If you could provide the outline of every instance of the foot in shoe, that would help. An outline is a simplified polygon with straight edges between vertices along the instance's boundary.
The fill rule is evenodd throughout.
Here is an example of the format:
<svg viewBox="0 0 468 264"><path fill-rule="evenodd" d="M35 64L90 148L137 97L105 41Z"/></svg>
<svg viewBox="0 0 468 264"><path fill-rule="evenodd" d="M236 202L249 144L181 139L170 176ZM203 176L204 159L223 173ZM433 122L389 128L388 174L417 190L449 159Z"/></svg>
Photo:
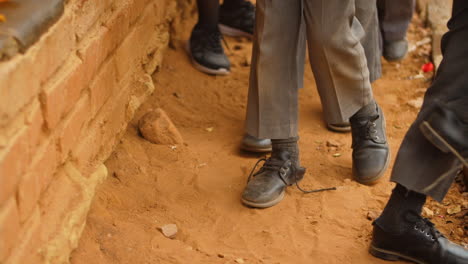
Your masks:
<svg viewBox="0 0 468 264"><path fill-rule="evenodd" d="M383 47L383 55L386 60L391 62L394 61L398 61L404 58L407 53L408 49L408 42L405 38L401 40L391 41L385 41Z"/></svg>
<svg viewBox="0 0 468 264"><path fill-rule="evenodd" d="M351 117L350 121L352 129L352 145L353 151L352 155L353 165L353 175L356 181L365 184L370 184L378 180L384 173L388 166L390 157L388 144L386 139L385 120L381 109L376 103L372 103L364 107Z"/></svg>
<svg viewBox="0 0 468 264"><path fill-rule="evenodd" d="M221 5L220 10L219 26L222 33L229 36L236 36L253 37L253 33L255 24L255 6L250 2L246 0L241 0L239 4L234 7L230 6L226 6L225 4Z"/></svg>
<svg viewBox="0 0 468 264"><path fill-rule="evenodd" d="M241 145L241 149L246 151L253 152L263 153L264 152L271 152L272 150L272 144L270 139L262 139L252 136L248 134L245 134L242 140Z"/></svg>
<svg viewBox="0 0 468 264"><path fill-rule="evenodd" d="M421 264L468 264L468 250L451 242L441 234L429 220L423 218L418 214L409 210L404 216L405 224L398 233L385 231L378 223L374 222L373 236L369 251L373 256L387 260L406 260Z"/></svg>
<svg viewBox="0 0 468 264"><path fill-rule="evenodd" d="M224 52L222 45L222 36L218 28L208 28L198 24L193 29L188 45L188 52L195 67L199 70L208 74L225 75L229 73L230 69L230 63Z"/></svg>
<svg viewBox="0 0 468 264"><path fill-rule="evenodd" d="M248 206L258 208L266 208L278 204L283 198L286 187L295 183L301 180L305 173L305 168L295 166L296 162L290 159L290 155L288 151L282 151L268 159L263 159L265 162L260 170L254 174L250 176L247 185L242 194L241 202Z"/></svg>

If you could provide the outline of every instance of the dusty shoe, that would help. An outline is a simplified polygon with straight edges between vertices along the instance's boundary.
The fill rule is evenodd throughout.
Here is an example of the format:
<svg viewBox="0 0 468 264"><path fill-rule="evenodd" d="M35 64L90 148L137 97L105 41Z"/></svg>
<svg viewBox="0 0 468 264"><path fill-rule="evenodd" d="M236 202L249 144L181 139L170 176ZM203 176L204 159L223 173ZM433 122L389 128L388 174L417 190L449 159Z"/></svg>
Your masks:
<svg viewBox="0 0 468 264"><path fill-rule="evenodd" d="M356 181L365 184L370 184L382 177L388 166L390 157L388 144L386 138L385 121L381 108L375 103L371 103L363 108L350 119L352 130L352 145L353 151L352 155L353 165L353 176Z"/></svg>
<svg viewBox="0 0 468 264"><path fill-rule="evenodd" d="M408 41L405 39L401 40L384 42L383 49L383 55L386 60L391 62L396 61L403 59L406 55L408 51Z"/></svg>
<svg viewBox="0 0 468 264"><path fill-rule="evenodd" d="M461 247L451 242L440 233L428 219L425 219L413 212L409 211L405 216L405 220L408 225L398 234L387 232L374 222L373 236L369 251L374 256L386 260L396 261L397 260L405 260L423 264L468 264L468 251Z"/></svg>
<svg viewBox="0 0 468 264"><path fill-rule="evenodd" d="M465 167L468 167L468 123L464 122L452 110L438 106L429 116L426 120L421 123L420 128L423 134L432 144L445 153L451 152L463 163Z"/></svg>
<svg viewBox="0 0 468 264"><path fill-rule="evenodd" d="M292 164L296 164L290 158L289 152L285 151L280 151L278 155L265 160L265 162L260 170L254 174L250 176L246 187L243 192L241 200L243 204L251 207L260 208L266 208L277 204L283 199L286 187L295 183L301 180L305 173L305 168L301 167L296 167Z"/></svg>
<svg viewBox="0 0 468 264"><path fill-rule="evenodd" d="M221 5L220 10L219 27L222 33L225 35L236 37L238 36L249 37L249 38L253 37L253 33L255 24L255 7L250 1L242 0L236 8L227 7L225 4Z"/></svg>
<svg viewBox="0 0 468 264"><path fill-rule="evenodd" d="M248 134L245 134L242 140L241 145L241 149L246 151L253 152L263 153L264 152L271 152L272 150L272 144L270 139L260 139L255 137Z"/></svg>
<svg viewBox="0 0 468 264"><path fill-rule="evenodd" d="M218 29L208 29L196 24L193 30L188 44L187 51L195 68L205 73L216 75L226 75L230 73L230 63L224 52L222 45L222 36Z"/></svg>

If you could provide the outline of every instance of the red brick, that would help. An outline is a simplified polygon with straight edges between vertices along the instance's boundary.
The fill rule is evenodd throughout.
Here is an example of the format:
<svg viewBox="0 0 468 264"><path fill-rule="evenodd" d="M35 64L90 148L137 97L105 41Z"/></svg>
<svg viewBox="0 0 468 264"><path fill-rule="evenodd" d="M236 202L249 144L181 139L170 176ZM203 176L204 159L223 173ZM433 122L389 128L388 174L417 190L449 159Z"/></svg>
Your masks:
<svg viewBox="0 0 468 264"><path fill-rule="evenodd" d="M92 117L90 114L90 101L88 96L84 95L76 104L73 109L64 121L64 124L59 136L60 156L60 161L63 162L68 156L69 151L75 146L79 139L79 137L83 128Z"/></svg>
<svg viewBox="0 0 468 264"><path fill-rule="evenodd" d="M30 105L26 111L25 118L25 122L28 126L28 145L31 150L35 149L43 135L43 129L44 121L41 108L38 99L35 99L31 105ZM30 153L33 154L33 152Z"/></svg>
<svg viewBox="0 0 468 264"><path fill-rule="evenodd" d="M21 176L26 170L30 163L30 155L28 145L28 137L27 128L23 127L15 136L11 141L9 145L0 154L0 205L7 199L15 193L16 188Z"/></svg>
<svg viewBox="0 0 468 264"><path fill-rule="evenodd" d="M75 14L75 18L74 23L75 33L80 41L82 40L89 31L93 25L99 22L100 18L105 14L106 10L110 10L110 5L114 2L118 2L115 0L103 0L97 1L81 0L76 2L73 8Z"/></svg>
<svg viewBox="0 0 468 264"><path fill-rule="evenodd" d="M39 191L40 193L44 191L50 183L59 163L59 159L57 145L55 138L48 138L40 147L34 156L33 159L30 172L33 175L31 176L36 178L39 185Z"/></svg>
<svg viewBox="0 0 468 264"><path fill-rule="evenodd" d="M116 78L116 72L117 72L115 59L111 58L105 62L102 68L93 81L90 86L91 104L91 114L93 118L102 106L117 89L118 86Z"/></svg>
<svg viewBox="0 0 468 264"><path fill-rule="evenodd" d="M38 207L36 207L31 216L27 221L21 228L21 231L16 235L22 239L19 242L15 247L11 253L9 258L5 262L6 264L27 263L41 263L41 256L39 250L42 244L40 236L41 224L40 212Z"/></svg>
<svg viewBox="0 0 468 264"><path fill-rule="evenodd" d="M18 239L18 233L20 229L20 225L18 212L17 208L16 203L13 197L10 197L7 201L0 206L0 263L2 263L10 253L12 248L15 246Z"/></svg>
<svg viewBox="0 0 468 264"><path fill-rule="evenodd" d="M4 125L39 93L40 85L50 78L53 73L59 68L75 47L75 43L74 34L70 34L70 26L72 19L72 15L66 10L59 21L53 25L45 35L32 47L23 55L19 55L11 60L0 65L0 126Z"/></svg>
<svg viewBox="0 0 468 264"><path fill-rule="evenodd" d="M128 5L124 5L116 10L105 24L98 27L93 36L89 36L89 38L85 39L78 50L78 53L85 66L83 73L84 82L90 82L104 61L115 49L122 41L129 31L128 10Z"/></svg>
<svg viewBox="0 0 468 264"><path fill-rule="evenodd" d="M41 94L41 101L43 105L46 124L49 130L54 129L63 117L73 106L79 98L82 90L87 86L87 82L84 82L82 72L85 68L80 59L73 55L51 81L48 82L44 90Z"/></svg>
<svg viewBox="0 0 468 264"><path fill-rule="evenodd" d="M40 186L36 174L29 173L24 175L21 180L18 187L17 196L18 209L19 213L20 222L23 223L31 214L37 203L39 196Z"/></svg>

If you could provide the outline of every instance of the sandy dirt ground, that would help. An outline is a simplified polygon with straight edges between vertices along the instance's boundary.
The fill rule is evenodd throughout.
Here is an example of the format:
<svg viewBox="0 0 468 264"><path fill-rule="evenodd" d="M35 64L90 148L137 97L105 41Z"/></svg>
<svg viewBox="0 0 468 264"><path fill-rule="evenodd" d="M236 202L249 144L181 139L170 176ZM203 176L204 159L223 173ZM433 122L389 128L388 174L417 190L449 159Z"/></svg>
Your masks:
<svg viewBox="0 0 468 264"><path fill-rule="evenodd" d="M251 47L251 42L245 39L227 38L230 49L228 53L233 65L232 74L226 77L209 76L195 70L191 65L183 48L184 42L175 40L176 46L167 52L164 65L154 76L156 92L139 110L118 147L106 163L109 170L109 177L96 194L79 247L71 256L72 264L107 263L374 263L386 263L369 255L367 251L372 229L372 217L382 210L394 185L389 182L391 166L381 181L373 186L364 186L353 181L351 175L351 134L330 132L324 126L319 99L310 69L305 72L305 88L300 91L300 144L302 163L308 170L301 184L305 188L316 188L336 186L338 190L313 194L303 194L294 187L288 188L286 198L278 205L265 210L251 209L241 206L240 197L250 170L261 155L253 155L239 151L246 105ZM383 108L387 121L387 130L393 160L403 137L416 115L424 93L432 78L432 73L420 74L421 65L428 61L430 45L417 46L401 63L384 63L384 77L373 85L375 96ZM449 237L459 243L468 243L466 232L467 193L463 193L463 186L455 184L441 206L429 201L428 207L437 226ZM157 108L164 109L182 134L185 143L175 146L151 144L139 135L137 126L139 118L148 111ZM413 46L430 35L416 18L410 30L409 39ZM166 238L159 229L165 224L177 224L179 231L174 239ZM328 147L327 142L338 143L339 147ZM184 28L184 36L188 38L190 27Z"/></svg>

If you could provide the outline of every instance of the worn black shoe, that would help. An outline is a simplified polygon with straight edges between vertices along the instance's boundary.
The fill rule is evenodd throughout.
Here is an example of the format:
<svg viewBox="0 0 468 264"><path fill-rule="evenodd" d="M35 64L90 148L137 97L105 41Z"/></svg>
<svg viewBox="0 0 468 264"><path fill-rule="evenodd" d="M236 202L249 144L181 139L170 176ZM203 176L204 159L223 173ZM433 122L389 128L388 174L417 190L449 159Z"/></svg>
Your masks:
<svg viewBox="0 0 468 264"><path fill-rule="evenodd" d="M218 75L227 75L230 71L230 63L224 52L222 45L222 36L220 32L217 28L213 29L207 29L197 24L192 31L190 39L188 43L187 51L189 54L192 62L196 69L209 74Z"/></svg>
<svg viewBox="0 0 468 264"><path fill-rule="evenodd" d="M251 2L244 0L239 5L237 8L229 8L224 5L225 4L221 5L220 10L219 27L222 33L226 35L235 37L240 36L252 38L255 24L255 6Z"/></svg>
<svg viewBox="0 0 468 264"><path fill-rule="evenodd" d="M423 134L432 144L445 153L451 152L463 163L465 167L468 167L468 124L459 118L455 112L447 108L437 106L434 111L430 114L426 120L421 123L420 129Z"/></svg>
<svg viewBox="0 0 468 264"><path fill-rule="evenodd" d="M402 60L406 55L408 51L408 41L405 39L401 40L384 42L383 47L383 55L386 60L392 62Z"/></svg>
<svg viewBox="0 0 468 264"><path fill-rule="evenodd" d="M265 162L260 170L254 174L249 176L247 185L243 192L241 200L247 206L259 208L266 208L277 204L283 199L286 187L302 180L305 173L305 168L294 166L294 162L290 159L290 153L286 151L281 151L277 156L259 160L259 162L263 160Z"/></svg>
<svg viewBox="0 0 468 264"><path fill-rule="evenodd" d="M382 177L388 166L390 160L390 156L388 144L386 138L385 120L381 108L375 103L364 107L350 119L352 130L352 145L353 151L352 155L353 165L353 176L355 180L363 184L370 184Z"/></svg>
<svg viewBox="0 0 468 264"><path fill-rule="evenodd" d="M451 242L440 233L428 219L425 219L413 212L409 211L405 216L404 220L407 224L403 231L398 234L387 232L374 222L373 236L369 251L374 256L386 260L396 261L397 260L406 260L421 264L468 264L468 251L461 247Z"/></svg>

